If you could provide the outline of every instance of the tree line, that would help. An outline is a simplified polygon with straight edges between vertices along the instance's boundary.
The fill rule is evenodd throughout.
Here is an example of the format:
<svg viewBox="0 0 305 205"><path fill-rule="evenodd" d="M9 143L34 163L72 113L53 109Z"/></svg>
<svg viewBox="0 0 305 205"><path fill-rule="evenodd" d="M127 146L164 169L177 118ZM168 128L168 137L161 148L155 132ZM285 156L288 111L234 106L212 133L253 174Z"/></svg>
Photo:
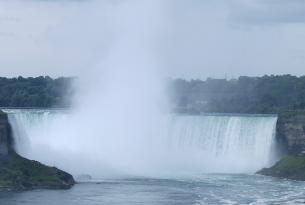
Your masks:
<svg viewBox="0 0 305 205"><path fill-rule="evenodd" d="M305 76L299 77L288 75L268 75L261 77L247 77L243 76L236 79L226 80L228 79L212 79L210 78L204 81L200 80L192 80L188 81L183 79L178 79L170 80L169 87L171 95L170 98L173 109L176 112L189 112L193 113L204 112L242 113L278 113L291 110L305 110Z"/></svg>
<svg viewBox="0 0 305 205"><path fill-rule="evenodd" d="M10 78L0 77L0 107L35 107L39 108L62 107L68 107L71 105L71 101L74 91L72 86L73 78L66 78L62 77L54 79L50 77L46 76L24 78L20 76L16 78Z"/></svg>
<svg viewBox="0 0 305 205"><path fill-rule="evenodd" d="M242 76L237 79L214 79L210 78L203 80L168 79L168 87L170 95L170 102L173 112L179 112L195 113L206 112L241 113L279 113L283 111L296 110L305 110L305 76L298 77L290 75L268 75L261 77L250 77ZM20 76L16 78L10 78L0 77L0 107L35 107L39 108L62 107L70 107L73 96L75 92L73 85L75 78L67 77L53 78L46 76L24 78Z"/></svg>

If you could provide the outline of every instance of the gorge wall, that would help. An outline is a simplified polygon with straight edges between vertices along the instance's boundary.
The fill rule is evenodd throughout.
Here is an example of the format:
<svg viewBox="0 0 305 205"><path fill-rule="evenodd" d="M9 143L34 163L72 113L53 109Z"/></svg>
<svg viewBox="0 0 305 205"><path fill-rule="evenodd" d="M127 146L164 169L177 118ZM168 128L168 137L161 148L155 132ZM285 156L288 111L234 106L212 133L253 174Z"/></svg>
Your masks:
<svg viewBox="0 0 305 205"><path fill-rule="evenodd" d="M8 156L9 146L9 128L8 117L4 112L0 111L0 158L4 158Z"/></svg>
<svg viewBox="0 0 305 205"><path fill-rule="evenodd" d="M277 126L277 139L280 145L282 145L283 151L284 156L276 163L271 167L263 169L257 172L258 174L289 179L305 181L305 111L291 111L279 114Z"/></svg>
<svg viewBox="0 0 305 205"><path fill-rule="evenodd" d="M279 114L276 131L277 129L277 138L280 143L283 147L283 149L286 153L291 154L297 154L301 153L305 151L305 111L289 111L291 112L286 112Z"/></svg>

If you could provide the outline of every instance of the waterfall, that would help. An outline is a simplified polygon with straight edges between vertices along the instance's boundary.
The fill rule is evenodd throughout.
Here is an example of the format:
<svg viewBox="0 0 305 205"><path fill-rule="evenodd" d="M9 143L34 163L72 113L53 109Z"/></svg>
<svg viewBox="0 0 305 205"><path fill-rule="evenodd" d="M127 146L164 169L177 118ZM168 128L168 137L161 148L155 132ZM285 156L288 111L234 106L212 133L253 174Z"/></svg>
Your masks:
<svg viewBox="0 0 305 205"><path fill-rule="evenodd" d="M12 127L13 134L15 143L15 148L17 152L23 156L27 157L32 158L31 154L31 148L37 144L42 144L46 138L50 137L50 133L54 128L54 126L60 123L64 123L68 117L68 112L64 110L55 110L49 109L51 110L29 109L3 109L4 112L8 113L9 121Z"/></svg>
<svg viewBox="0 0 305 205"><path fill-rule="evenodd" d="M269 166L276 160L275 151L276 147L275 140L277 116L271 115L252 115L220 114L207 114L203 115L176 115L172 116L168 127L169 147L178 152L194 153L195 158L200 158L198 161L202 164L207 172L251 172Z"/></svg>
<svg viewBox="0 0 305 205"><path fill-rule="evenodd" d="M156 146L148 149L154 150L153 157L140 160L151 164L151 167L144 165L141 167L149 167L149 169L158 172L166 171L171 173L186 172L233 173L252 173L264 167L270 166L275 160L274 152L275 146L275 135L277 116L267 115L244 115L216 114L194 115L178 115L167 115L163 123L164 127L160 128L162 142L150 146ZM69 159L63 160L64 162L59 163L60 158L66 156L66 153L61 153L58 151L51 152L48 157L45 157L46 153L52 148L60 147L64 140L54 135L54 130L61 132L69 120L69 112L62 110L5 110L9 115L9 119L12 126L15 140L15 146L18 153L29 158L38 160L48 164L57 166L73 172L74 171L67 166L68 160L71 164L73 160ZM105 154L107 150L104 148L98 150L99 156L103 154L111 160L113 151ZM137 141L133 143L146 149L144 144ZM128 157L139 157L146 158L145 153L141 156L136 156L132 155ZM116 150L118 148L113 145L114 147L108 147L108 150ZM113 158L120 163L120 159ZM129 153L125 153L127 159ZM82 173L90 172L87 170ZM68 141L65 146L69 145ZM80 161L75 160L78 164ZM83 157L87 157L83 153Z"/></svg>

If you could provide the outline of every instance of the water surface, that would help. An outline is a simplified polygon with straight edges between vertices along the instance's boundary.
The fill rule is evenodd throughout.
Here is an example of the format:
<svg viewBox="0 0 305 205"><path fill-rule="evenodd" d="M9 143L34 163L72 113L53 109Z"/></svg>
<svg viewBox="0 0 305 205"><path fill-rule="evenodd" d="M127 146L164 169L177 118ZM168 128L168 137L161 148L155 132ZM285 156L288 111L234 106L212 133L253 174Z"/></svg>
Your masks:
<svg viewBox="0 0 305 205"><path fill-rule="evenodd" d="M144 179L134 178L115 180L103 180L90 183L82 183L78 184L69 190L39 190L16 193L17 192L4 193L0 193L0 205L56 205L60 204L67 205L132 205L137 204L160 205L174 205L235 204L269 204L273 205L286 204L304 204L305 200L305 183L268 177L253 175L226 175L222 174L214 175L209 174L193 177L188 177L177 179Z"/></svg>

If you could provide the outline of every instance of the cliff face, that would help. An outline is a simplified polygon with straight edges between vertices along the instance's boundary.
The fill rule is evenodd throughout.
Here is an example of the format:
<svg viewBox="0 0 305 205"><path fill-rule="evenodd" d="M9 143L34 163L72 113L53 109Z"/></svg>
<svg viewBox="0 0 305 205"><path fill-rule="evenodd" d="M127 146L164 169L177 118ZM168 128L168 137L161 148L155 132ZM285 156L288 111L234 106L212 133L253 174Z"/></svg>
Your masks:
<svg viewBox="0 0 305 205"><path fill-rule="evenodd" d="M280 114L278 119L277 126L277 138L281 143L281 144L285 145L285 148L289 154L297 154L301 153L305 151L305 112L287 112Z"/></svg>
<svg viewBox="0 0 305 205"><path fill-rule="evenodd" d="M277 125L277 139L281 145L284 145L284 150L288 155L284 157L273 166L272 167L263 169L257 172L259 174L270 176L290 179L295 180L300 180L305 181L305 111L294 111L292 112L287 112L279 114Z"/></svg>
<svg viewBox="0 0 305 205"><path fill-rule="evenodd" d="M36 161L29 160L22 157L17 154L14 150L12 146L12 138L7 114L0 111L0 191L5 190L19 190L40 189L44 188L49 189L66 189L72 187L75 183L73 176L65 172L54 167L50 167L42 164Z"/></svg>
<svg viewBox="0 0 305 205"><path fill-rule="evenodd" d="M0 112L0 158L6 158L8 156L9 142L9 137L8 139L9 133L9 129L8 118L6 114L1 111Z"/></svg>

